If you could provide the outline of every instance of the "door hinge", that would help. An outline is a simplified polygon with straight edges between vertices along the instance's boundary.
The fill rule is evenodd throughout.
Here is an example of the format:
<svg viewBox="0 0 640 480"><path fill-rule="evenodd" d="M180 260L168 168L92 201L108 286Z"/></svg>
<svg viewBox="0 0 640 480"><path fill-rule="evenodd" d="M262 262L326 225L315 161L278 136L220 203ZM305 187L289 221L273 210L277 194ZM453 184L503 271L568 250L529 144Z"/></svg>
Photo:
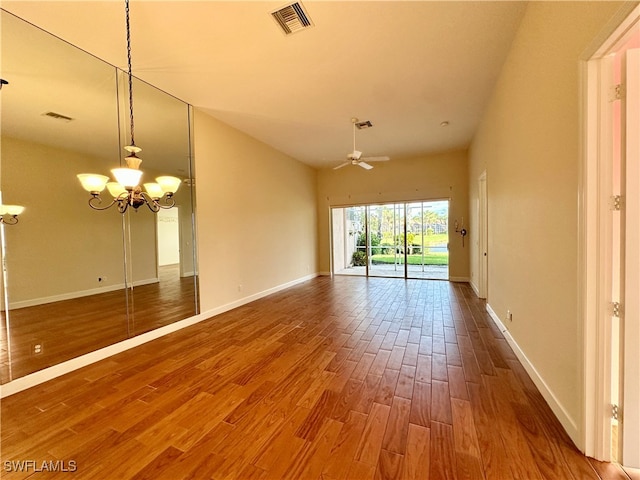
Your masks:
<svg viewBox="0 0 640 480"><path fill-rule="evenodd" d="M620 408L617 404L612 404L611 407L611 418L615 420L620 420L621 413Z"/></svg>
<svg viewBox="0 0 640 480"><path fill-rule="evenodd" d="M615 195L611 197L611 209L614 211L621 211L623 207L623 197L620 195Z"/></svg>
<svg viewBox="0 0 640 480"><path fill-rule="evenodd" d="M609 97L609 101L612 102L623 99L626 97L626 89L624 84L617 84L611 87L610 88Z"/></svg>
<svg viewBox="0 0 640 480"><path fill-rule="evenodd" d="M611 305L611 315L619 318L621 315L622 307L620 303L618 302L611 302L610 307Z"/></svg>

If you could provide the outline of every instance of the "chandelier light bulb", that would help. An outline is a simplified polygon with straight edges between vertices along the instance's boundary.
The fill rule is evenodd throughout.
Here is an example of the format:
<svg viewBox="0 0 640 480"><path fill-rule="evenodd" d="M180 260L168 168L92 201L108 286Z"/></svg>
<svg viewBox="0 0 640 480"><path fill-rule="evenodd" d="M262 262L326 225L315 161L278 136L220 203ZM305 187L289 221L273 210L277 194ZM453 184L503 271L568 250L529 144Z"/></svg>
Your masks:
<svg viewBox="0 0 640 480"><path fill-rule="evenodd" d="M106 186L109 192L113 197L114 199L118 198L123 194L127 192L127 191L120 183L116 182L109 182Z"/></svg>
<svg viewBox="0 0 640 480"><path fill-rule="evenodd" d="M156 200L161 198L164 194L165 193L162 188L158 183L145 183L144 188L151 198Z"/></svg>
<svg viewBox="0 0 640 480"><path fill-rule="evenodd" d="M170 194L174 194L178 189L181 183L181 179L171 176L161 176L156 178L156 181L159 185L164 193Z"/></svg>
<svg viewBox="0 0 640 480"><path fill-rule="evenodd" d="M129 168L117 168L111 170L117 182L121 184L125 189L132 189L138 186L140 179L142 175L142 171L140 170Z"/></svg>
<svg viewBox="0 0 640 480"><path fill-rule="evenodd" d="M20 215L24 211L25 207L18 205L0 205L0 216L3 215L7 215L16 216Z"/></svg>
<svg viewBox="0 0 640 480"><path fill-rule="evenodd" d="M83 188L87 191L93 194L97 194L101 192L105 189L106 185L109 180L109 177L103 175L93 174L78 174L77 176Z"/></svg>

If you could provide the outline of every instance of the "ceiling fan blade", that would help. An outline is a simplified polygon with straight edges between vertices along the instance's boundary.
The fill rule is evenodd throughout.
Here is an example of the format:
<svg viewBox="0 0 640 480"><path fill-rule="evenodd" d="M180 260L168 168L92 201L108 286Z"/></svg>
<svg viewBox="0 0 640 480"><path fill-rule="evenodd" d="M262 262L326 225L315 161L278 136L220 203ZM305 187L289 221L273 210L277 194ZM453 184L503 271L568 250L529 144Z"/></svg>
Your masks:
<svg viewBox="0 0 640 480"><path fill-rule="evenodd" d="M347 162L343 163L333 168L335 170L336 170L343 167L351 164L351 162Z"/></svg>
<svg viewBox="0 0 640 480"><path fill-rule="evenodd" d="M357 165L368 170L373 168L374 167L370 165L365 162L361 161L357 163Z"/></svg>
<svg viewBox="0 0 640 480"><path fill-rule="evenodd" d="M362 160L370 162L376 162L385 161L389 161L390 159L390 157L386 156L375 156L373 157L366 157L362 158Z"/></svg>

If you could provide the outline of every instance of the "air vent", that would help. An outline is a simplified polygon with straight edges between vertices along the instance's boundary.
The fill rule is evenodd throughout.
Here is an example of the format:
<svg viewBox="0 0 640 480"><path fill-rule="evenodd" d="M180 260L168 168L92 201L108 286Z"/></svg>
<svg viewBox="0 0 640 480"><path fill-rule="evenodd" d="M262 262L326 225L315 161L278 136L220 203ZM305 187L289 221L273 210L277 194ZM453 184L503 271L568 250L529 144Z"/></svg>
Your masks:
<svg viewBox="0 0 640 480"><path fill-rule="evenodd" d="M373 126L371 122L372 121L363 121L361 122L356 122L355 125L358 129L363 129L370 128Z"/></svg>
<svg viewBox="0 0 640 480"><path fill-rule="evenodd" d="M309 17L301 3L297 2L283 7L271 13L272 16L287 36L294 33L313 26L312 22L310 21Z"/></svg>
<svg viewBox="0 0 640 480"><path fill-rule="evenodd" d="M74 120L73 118L54 112L47 112L43 114L43 116L47 116L57 120L62 120L68 122Z"/></svg>

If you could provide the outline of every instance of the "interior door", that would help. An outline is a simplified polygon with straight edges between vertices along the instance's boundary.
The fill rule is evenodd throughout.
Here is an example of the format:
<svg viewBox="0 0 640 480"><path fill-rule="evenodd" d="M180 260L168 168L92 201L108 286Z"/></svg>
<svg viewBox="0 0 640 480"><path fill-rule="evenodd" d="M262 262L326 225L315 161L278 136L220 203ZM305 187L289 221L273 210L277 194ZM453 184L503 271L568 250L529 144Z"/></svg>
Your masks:
<svg viewBox="0 0 640 480"><path fill-rule="evenodd" d="M488 283L488 214L486 171L480 176L478 185L479 189L478 222L479 222L478 260L479 266L478 273L479 277L478 282L479 298L487 299Z"/></svg>

